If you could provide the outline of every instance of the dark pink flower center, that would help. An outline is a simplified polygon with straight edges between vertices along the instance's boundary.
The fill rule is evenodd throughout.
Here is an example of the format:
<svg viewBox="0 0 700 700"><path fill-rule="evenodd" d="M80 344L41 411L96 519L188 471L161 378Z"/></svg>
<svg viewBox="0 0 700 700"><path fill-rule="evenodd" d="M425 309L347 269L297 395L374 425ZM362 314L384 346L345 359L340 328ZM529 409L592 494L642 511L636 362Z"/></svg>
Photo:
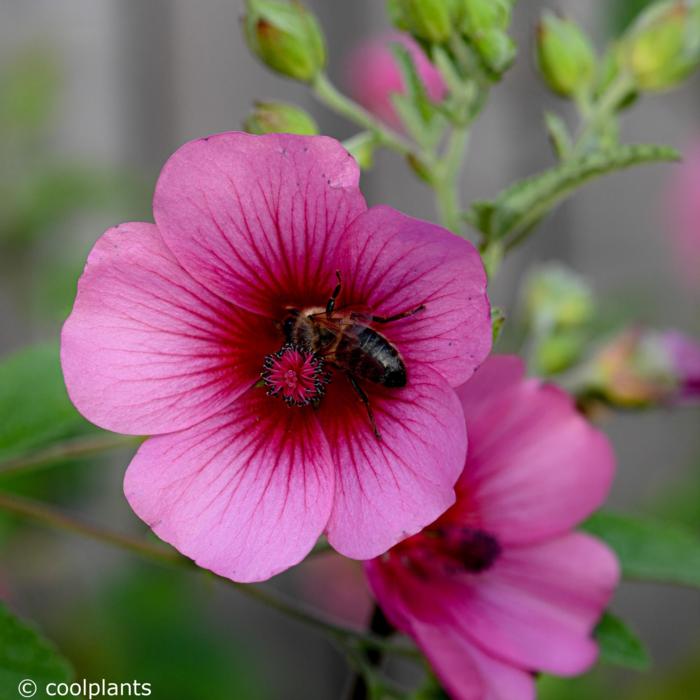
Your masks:
<svg viewBox="0 0 700 700"><path fill-rule="evenodd" d="M400 562L421 578L429 578L439 575L453 575L461 573L482 573L493 565L501 552L500 544L493 536L481 530L458 525L440 525L426 530L404 541L392 550L399 558Z"/></svg>
<svg viewBox="0 0 700 700"><path fill-rule="evenodd" d="M268 389L268 395L282 398L289 406L306 406L319 400L323 395L330 376L324 369L324 361L313 352L293 344L286 344L276 353L266 356L261 375L264 382Z"/></svg>

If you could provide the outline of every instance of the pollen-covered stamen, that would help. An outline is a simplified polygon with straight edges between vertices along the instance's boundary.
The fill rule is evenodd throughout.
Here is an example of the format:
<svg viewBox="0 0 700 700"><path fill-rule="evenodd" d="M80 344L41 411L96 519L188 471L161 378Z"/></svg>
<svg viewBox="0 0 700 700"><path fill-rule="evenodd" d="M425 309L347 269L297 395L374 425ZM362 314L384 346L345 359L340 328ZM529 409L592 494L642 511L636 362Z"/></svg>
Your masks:
<svg viewBox="0 0 700 700"><path fill-rule="evenodd" d="M286 344L276 353L266 356L261 374L263 380L268 389L268 395L282 398L289 406L306 406L319 400L323 395L331 376L325 371L323 359L311 351L293 344Z"/></svg>
<svg viewBox="0 0 700 700"><path fill-rule="evenodd" d="M438 575L454 575L462 573L478 574L485 571L493 565L501 552L500 544L493 536L481 530L455 524L431 527L406 540L395 548L395 552L399 557L401 563L421 578L432 578Z"/></svg>

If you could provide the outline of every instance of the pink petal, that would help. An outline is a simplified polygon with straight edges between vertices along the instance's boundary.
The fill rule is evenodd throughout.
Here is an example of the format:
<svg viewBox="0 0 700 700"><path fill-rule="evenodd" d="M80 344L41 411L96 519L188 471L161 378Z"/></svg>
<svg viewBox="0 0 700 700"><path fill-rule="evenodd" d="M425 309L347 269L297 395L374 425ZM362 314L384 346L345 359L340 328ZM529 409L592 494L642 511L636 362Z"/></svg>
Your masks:
<svg viewBox="0 0 700 700"><path fill-rule="evenodd" d="M461 592L455 588L451 593L442 592L443 603L453 614L462 634L468 636L490 654L526 669L540 670L560 675L577 675L593 665L597 655L597 647L591 636L592 630L603 612L619 580L619 567L611 551L597 540L584 534L573 533L537 546L506 549L491 569L480 575L464 577Z"/></svg>
<svg viewBox="0 0 700 700"><path fill-rule="evenodd" d="M414 621L412 634L424 652L442 685L454 700L535 700L536 692L534 678L527 670L521 669L481 651L478 647L470 643L451 626L435 626Z"/></svg>
<svg viewBox="0 0 700 700"><path fill-rule="evenodd" d="M486 276L478 253L472 245L438 226L406 216L388 207L373 207L356 219L348 231L340 266L345 284L339 300L341 304L369 309L375 315L387 317L425 305L425 309L408 318L377 327L399 348L408 366L419 364L428 365L442 374L453 387L467 380L490 352L492 338L489 302L486 293Z"/></svg>
<svg viewBox="0 0 700 700"><path fill-rule="evenodd" d="M154 214L165 241L185 268L210 289L226 299L251 311L271 316L280 316L280 309L287 305L302 308L326 299L335 282L335 253L346 226L367 207L358 188L359 170L353 158L334 139L279 134L260 136L231 132L193 141L180 148L165 165L158 182L154 199Z"/></svg>
<svg viewBox="0 0 700 700"><path fill-rule="evenodd" d="M516 374L514 361L502 358L493 358L486 362L472 380L458 390L464 408L471 444L468 463L458 487L458 505L448 514L450 519L468 518L482 529L497 537L504 544L525 544L563 533L578 524L603 502L609 490L614 471L614 454L605 435L592 427L576 410L571 398L559 389L533 380L526 380Z"/></svg>
<svg viewBox="0 0 700 700"><path fill-rule="evenodd" d="M365 562L365 571L372 590L381 608L395 627L413 638L425 654L444 688L457 700L530 700L535 697L534 682L530 673L498 660L479 649L455 622L449 608L450 600L442 601L440 587L432 587L431 582L418 580L407 571L385 566L380 558Z"/></svg>
<svg viewBox="0 0 700 700"><path fill-rule="evenodd" d="M455 393L440 375L423 365L410 368L408 385L401 389L381 389L365 385L382 439L378 440L371 430L365 408L344 377L338 375L330 385L320 417L333 454L337 475L335 501L328 527L328 538L333 547L346 556L358 559L367 559L383 553L396 543L431 523L454 502L453 486L464 465L467 441L463 415Z"/></svg>
<svg viewBox="0 0 700 700"><path fill-rule="evenodd" d="M333 499L333 468L327 443L317 423L313 409L289 408L280 400L267 397L262 389L255 388L243 395L226 411L184 432L153 438L144 443L130 465L125 478L125 493L133 509L159 536L200 565L220 575L242 582L264 580L301 561L311 549L327 523Z"/></svg>
<svg viewBox="0 0 700 700"><path fill-rule="evenodd" d="M89 420L107 429L132 434L164 433L187 428L221 410L258 378L264 355L280 345L268 320L236 308L209 292L182 268L164 244L154 224L130 223L108 230L95 244L81 278L73 311L63 327L61 357L66 384L72 401Z"/></svg>

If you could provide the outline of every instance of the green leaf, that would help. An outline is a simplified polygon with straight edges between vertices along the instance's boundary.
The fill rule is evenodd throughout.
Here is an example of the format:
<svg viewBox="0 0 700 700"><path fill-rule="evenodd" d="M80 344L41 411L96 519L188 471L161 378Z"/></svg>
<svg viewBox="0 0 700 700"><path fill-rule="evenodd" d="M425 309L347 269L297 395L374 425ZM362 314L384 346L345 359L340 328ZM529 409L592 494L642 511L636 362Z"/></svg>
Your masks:
<svg viewBox="0 0 700 700"><path fill-rule="evenodd" d="M580 157L554 167L544 172L516 183L505 190L492 202L477 202L466 218L470 223L478 228L489 240L510 237L512 241L527 233L548 213L559 203L582 185L596 177L641 164L679 160L680 154L673 148L653 145L626 145Z"/></svg>
<svg viewBox="0 0 700 700"><path fill-rule="evenodd" d="M74 436L96 430L74 408L66 393L59 361L59 351L56 343L32 346L0 360L0 460L5 460L58 439Z"/></svg>
<svg viewBox="0 0 700 700"><path fill-rule="evenodd" d="M47 682L69 682L73 674L68 662L60 656L51 643L41 637L34 629L11 614L1 602L0 604L0 700L16 700L21 696L18 690L19 684L25 680L33 681L39 689L34 698L47 698L44 690Z"/></svg>
<svg viewBox="0 0 700 700"><path fill-rule="evenodd" d="M599 645L600 653L600 660L609 664L637 670L645 670L649 668L650 662L648 654L643 644L621 619L609 612L605 612L594 632L594 636Z"/></svg>
<svg viewBox="0 0 700 700"><path fill-rule="evenodd" d="M692 531L679 526L663 522L643 519L615 513L601 511L592 516L584 525L583 529L605 541L616 553L620 561L624 577L635 579L700 587L700 538Z"/></svg>

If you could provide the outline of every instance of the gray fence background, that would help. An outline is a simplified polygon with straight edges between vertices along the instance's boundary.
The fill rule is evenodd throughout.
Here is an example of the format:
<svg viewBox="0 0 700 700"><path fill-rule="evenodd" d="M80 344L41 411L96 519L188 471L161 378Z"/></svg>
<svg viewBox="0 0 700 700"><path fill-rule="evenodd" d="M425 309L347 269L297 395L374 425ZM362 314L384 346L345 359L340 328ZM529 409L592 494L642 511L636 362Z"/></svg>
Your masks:
<svg viewBox="0 0 700 700"><path fill-rule="evenodd" d="M153 183L165 158L182 142L202 134L238 128L254 98L276 97L296 101L313 112L326 133L343 138L353 133L349 125L313 104L301 86L272 76L251 58L238 32L242 0L0 0L0 63L30 43L52 46L60 60L65 86L52 133L52 148L70 158L106 163L138 172L145 181ZM666 242L660 203L669 168L655 167L615 176L590 186L547 221L543 231L506 266L492 293L498 304L512 305L519 275L531 262L559 258L590 278L600 294L640 294L646 303L642 320L662 326L676 325L700 332L696 310L677 282ZM521 1L517 7L515 32L521 47L520 62L497 90L475 131L462 189L469 200L491 195L508 183L551 162L540 115L544 108L567 109L565 104L548 95L536 78L530 58L533 26L542 7L555 5L573 15L600 38L605 34L605 0ZM615 417L607 426L618 450L620 467L613 500L617 506L638 507L700 465L697 411ZM271 683L279 685L280 697L333 697L341 665L319 640L265 612L212 593L225 610L224 619L270 660ZM651 646L661 668L679 658L697 638L700 604L697 592L625 584L619 595L618 609L632 618ZM671 95L649 98L625 120L624 137L630 141L667 143L682 148L700 136L700 84L697 79ZM380 0L317 0L311 3L324 24L331 53L331 74L341 79L343 56L360 37L386 27ZM433 217L431 195L409 175L393 155L382 155L374 171L364 176L364 190L371 203L385 202L416 216ZM21 313L23 284L0 260L0 350L6 352L56 332L57 328L31 322ZM84 559L117 568L120 559L80 541L53 539L50 546L84 570L86 587L98 573ZM42 609L42 594L75 580L71 566L65 564L40 583L27 581L26 608ZM110 222L93 216L67 233L61 245L88 246ZM108 496L95 509L102 518L130 518L123 504ZM106 492L118 492L122 466L116 465ZM314 669L308 666L310 658L323 661ZM304 674L292 673L298 667L309 669ZM136 215L124 210L123 220ZM303 644L290 643L301 636Z"/></svg>

